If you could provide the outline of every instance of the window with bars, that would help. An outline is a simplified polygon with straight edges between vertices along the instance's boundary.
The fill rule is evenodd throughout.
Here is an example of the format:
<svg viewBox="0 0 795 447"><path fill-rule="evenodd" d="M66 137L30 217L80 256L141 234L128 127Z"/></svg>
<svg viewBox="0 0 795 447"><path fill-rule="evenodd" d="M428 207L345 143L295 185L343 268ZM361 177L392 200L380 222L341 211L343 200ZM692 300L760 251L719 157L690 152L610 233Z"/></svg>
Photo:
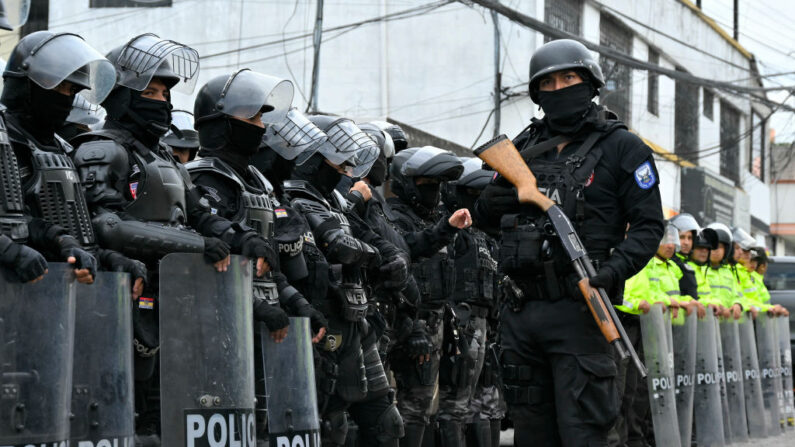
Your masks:
<svg viewBox="0 0 795 447"><path fill-rule="evenodd" d="M694 84L680 81L676 81L675 85L674 126L674 153L684 159L692 162L698 164L699 136L699 87Z"/></svg>
<svg viewBox="0 0 795 447"><path fill-rule="evenodd" d="M570 33L576 35L581 35L581 25L583 6L583 0L547 0L545 3L545 22L550 25L556 28ZM545 36L545 43L553 40L550 36Z"/></svg>
<svg viewBox="0 0 795 447"><path fill-rule="evenodd" d="M90 0L89 4L89 8L123 7L168 7L172 6L172 0Z"/></svg>
<svg viewBox="0 0 795 447"><path fill-rule="evenodd" d="M740 115L739 111L725 101L720 101L720 174L736 183L739 183L740 137Z"/></svg>
<svg viewBox="0 0 795 447"><path fill-rule="evenodd" d="M749 154L749 172L764 182L764 173L765 155L764 151L765 143L765 122L759 114L751 112L751 142Z"/></svg>
<svg viewBox="0 0 795 447"><path fill-rule="evenodd" d="M619 119L628 124L630 123L631 74L631 68L603 56L599 60L605 79L605 84L600 94L600 102L618 115ZM632 32L617 20L603 13L600 20L600 43L628 55L632 55Z"/></svg>
<svg viewBox="0 0 795 447"><path fill-rule="evenodd" d="M713 116L714 102L714 93L706 88L703 88L703 114L707 119L713 120L714 114Z"/></svg>
<svg viewBox="0 0 795 447"><path fill-rule="evenodd" d="M647 82L648 86L647 110L655 116L659 116L659 102L658 98L659 94L659 81L658 74L650 71L648 73L648 78ZM648 61L650 64L659 65L660 57L660 53L650 47L649 50Z"/></svg>

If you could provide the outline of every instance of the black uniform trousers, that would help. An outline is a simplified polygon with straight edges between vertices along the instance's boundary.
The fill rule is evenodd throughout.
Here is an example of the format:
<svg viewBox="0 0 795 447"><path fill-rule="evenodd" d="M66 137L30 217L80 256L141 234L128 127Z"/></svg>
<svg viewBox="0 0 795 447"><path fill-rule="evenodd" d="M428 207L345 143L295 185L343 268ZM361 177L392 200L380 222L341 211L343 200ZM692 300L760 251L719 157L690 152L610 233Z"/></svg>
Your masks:
<svg viewBox="0 0 795 447"><path fill-rule="evenodd" d="M501 315L502 364L506 400L515 431L515 446L607 446L607 432L615 422L620 406L616 382L617 369L611 348L602 335L581 297L527 301L517 313L505 308Z"/></svg>

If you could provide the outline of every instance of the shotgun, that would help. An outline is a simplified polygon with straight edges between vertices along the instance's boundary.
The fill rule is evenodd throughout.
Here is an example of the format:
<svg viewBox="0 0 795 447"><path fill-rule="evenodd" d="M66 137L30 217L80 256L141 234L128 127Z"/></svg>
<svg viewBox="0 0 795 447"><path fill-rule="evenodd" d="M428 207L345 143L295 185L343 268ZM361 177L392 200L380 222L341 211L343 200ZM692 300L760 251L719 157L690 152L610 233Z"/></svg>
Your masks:
<svg viewBox="0 0 795 447"><path fill-rule="evenodd" d="M513 143L503 134L475 149L473 153L516 187L519 202L536 205L546 213L569 258L579 279L578 286L599 328L608 343L612 345L621 359L631 358L642 377L646 377L647 371L629 340L604 289L591 287L589 281L597 273L578 235L567 217L559 206L552 200L539 191L535 177Z"/></svg>

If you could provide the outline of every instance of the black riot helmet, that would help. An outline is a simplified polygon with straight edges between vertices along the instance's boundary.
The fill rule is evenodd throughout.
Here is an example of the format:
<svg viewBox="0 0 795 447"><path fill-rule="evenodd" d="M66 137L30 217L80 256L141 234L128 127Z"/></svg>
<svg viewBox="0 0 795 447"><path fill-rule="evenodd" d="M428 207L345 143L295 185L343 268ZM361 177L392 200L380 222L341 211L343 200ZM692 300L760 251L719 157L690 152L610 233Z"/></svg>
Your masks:
<svg viewBox="0 0 795 447"><path fill-rule="evenodd" d="M490 182L494 174L493 171L484 170L482 166L482 162L479 158L471 157L458 157L463 165L463 171L458 179L449 181L443 184L441 189L442 195L442 201L449 211L453 212L458 209L463 208L467 208L473 210L474 204L481 192Z"/></svg>
<svg viewBox="0 0 795 447"><path fill-rule="evenodd" d="M395 153L408 148L408 141L407 136L403 129L399 125L383 121L372 121L369 123L376 125L392 139Z"/></svg>
<svg viewBox="0 0 795 447"><path fill-rule="evenodd" d="M316 153L335 165L345 167L352 177L365 177L379 156L380 149L375 141L371 138L351 120L347 118L327 115L312 115L308 119L327 135L327 140L315 148L309 149L300 153L296 159L296 165L301 165Z"/></svg>
<svg viewBox="0 0 795 447"><path fill-rule="evenodd" d="M194 159L199 148L199 137L197 132L194 128L194 121L192 113L184 110L176 110L172 112L172 121L171 128L161 141L176 151L188 151L188 162Z"/></svg>
<svg viewBox="0 0 795 447"><path fill-rule="evenodd" d="M365 122L357 125L380 147L380 152L377 159L371 168L367 176L369 181L372 186L381 186L388 178L388 168L390 160L394 157L395 151L395 147L391 135L384 130L375 122Z"/></svg>
<svg viewBox="0 0 795 447"><path fill-rule="evenodd" d="M723 243L725 247L724 257L722 261L724 263L731 259L733 255L733 238L732 233L728 226L721 223L715 222L706 226L706 228L715 231L716 236L719 243Z"/></svg>
<svg viewBox="0 0 795 447"><path fill-rule="evenodd" d="M599 94L597 90L605 85L602 71L597 61L590 52L582 43L568 39L561 39L549 42L541 46L532 56L530 62L530 73L529 91L531 99L538 105L538 83L542 77L550 73L565 70L573 70L586 75L584 80L592 84L595 94Z"/></svg>
<svg viewBox="0 0 795 447"><path fill-rule="evenodd" d="M407 149L396 154L390 166L391 191L402 200L412 207L414 211L423 216L428 216L438 204L440 197L440 183L447 181L452 181L458 179L464 170L463 164L459 158L449 151L430 146ZM426 186L416 184L415 179L421 177L437 181Z"/></svg>
<svg viewBox="0 0 795 447"><path fill-rule="evenodd" d="M693 241L693 248L706 248L710 250L714 250L718 247L719 239L716 230L709 228L704 228L697 231L694 236Z"/></svg>

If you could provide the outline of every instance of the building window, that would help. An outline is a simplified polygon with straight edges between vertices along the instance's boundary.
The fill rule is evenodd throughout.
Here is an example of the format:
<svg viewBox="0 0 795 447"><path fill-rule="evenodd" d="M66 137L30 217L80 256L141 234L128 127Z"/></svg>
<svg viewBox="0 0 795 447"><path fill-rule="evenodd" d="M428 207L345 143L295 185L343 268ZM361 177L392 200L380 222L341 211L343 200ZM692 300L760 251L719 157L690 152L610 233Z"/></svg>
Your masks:
<svg viewBox="0 0 795 447"><path fill-rule="evenodd" d="M703 88L703 115L707 118L713 121L714 96L713 92L712 92L706 88Z"/></svg>
<svg viewBox="0 0 795 447"><path fill-rule="evenodd" d="M740 114L736 109L725 101L720 101L720 174L736 183L739 183L739 165L740 133L739 129L740 123Z"/></svg>
<svg viewBox="0 0 795 447"><path fill-rule="evenodd" d="M581 35L581 22L583 7L583 0L559 0L549 1L545 1L545 22L550 25L560 30L576 35ZM545 36L545 43L553 40L550 36Z"/></svg>
<svg viewBox="0 0 795 447"><path fill-rule="evenodd" d="M650 71L648 73L648 87L647 110L655 116L659 116L658 101L659 91L658 74ZM656 50L649 48L649 52L648 61L650 64L659 65L660 55Z"/></svg>
<svg viewBox="0 0 795 447"><path fill-rule="evenodd" d="M631 69L627 66L602 56L600 62L605 79L605 85L600 94L600 102L618 115L619 119L628 124L630 123ZM628 55L632 55L632 32L617 20L603 13L600 20L600 43Z"/></svg>
<svg viewBox="0 0 795 447"><path fill-rule="evenodd" d="M674 130L674 153L684 159L692 162L698 164L699 134L699 87L694 84L680 81L676 81L675 85Z"/></svg>
<svg viewBox="0 0 795 447"><path fill-rule="evenodd" d="M123 7L168 7L172 6L172 0L90 0L89 4L89 8Z"/></svg>
<svg viewBox="0 0 795 447"><path fill-rule="evenodd" d="M48 29L49 21L48 23L49 13L49 0L33 0L30 2L30 6L27 23L20 28L20 37L23 37L34 32Z"/></svg>
<svg viewBox="0 0 795 447"><path fill-rule="evenodd" d="M749 153L750 157L749 162L749 170L751 174L763 181L764 181L764 173L765 155L764 151L765 143L765 122L759 114L751 112L751 145Z"/></svg>

